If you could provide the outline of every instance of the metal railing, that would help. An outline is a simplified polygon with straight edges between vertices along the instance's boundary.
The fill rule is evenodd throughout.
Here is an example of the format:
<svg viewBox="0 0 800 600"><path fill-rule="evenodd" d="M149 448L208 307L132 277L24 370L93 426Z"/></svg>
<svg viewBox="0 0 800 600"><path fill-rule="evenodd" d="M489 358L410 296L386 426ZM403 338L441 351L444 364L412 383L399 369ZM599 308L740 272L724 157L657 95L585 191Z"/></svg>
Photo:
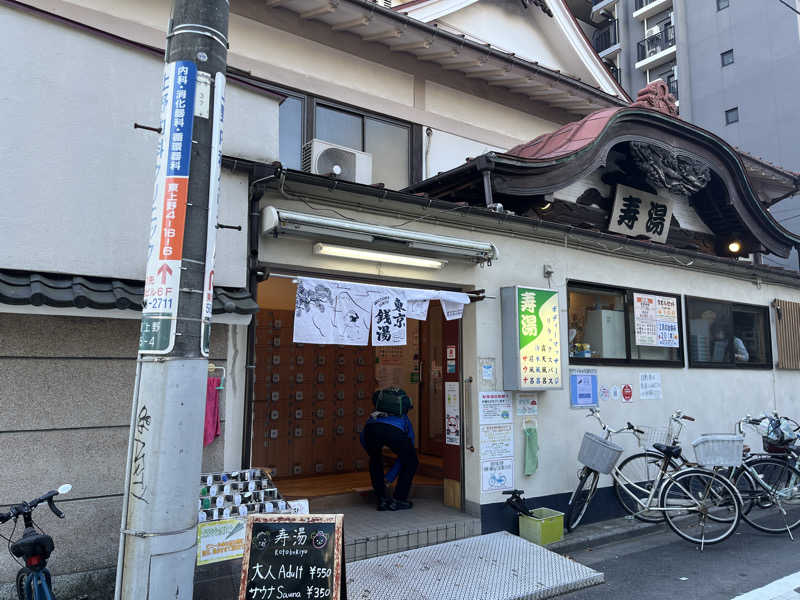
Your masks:
<svg viewBox="0 0 800 600"><path fill-rule="evenodd" d="M595 31L592 38L592 44L595 50L599 53L619 43L618 24L618 20L615 19L610 21L604 26Z"/></svg>
<svg viewBox="0 0 800 600"><path fill-rule="evenodd" d="M678 99L678 82L677 78L673 76L666 79L666 83L668 88L669 93L673 95L677 101Z"/></svg>
<svg viewBox="0 0 800 600"><path fill-rule="evenodd" d="M612 76L618 84L621 84L621 71L616 65L605 62L605 64Z"/></svg>
<svg viewBox="0 0 800 600"><path fill-rule="evenodd" d="M637 11L646 6L658 0L635 0L634 12L635 11Z"/></svg>
<svg viewBox="0 0 800 600"><path fill-rule="evenodd" d="M638 42L637 47L637 60L641 61L662 51L670 47L674 46L676 42L674 25L667 25L658 32Z"/></svg>

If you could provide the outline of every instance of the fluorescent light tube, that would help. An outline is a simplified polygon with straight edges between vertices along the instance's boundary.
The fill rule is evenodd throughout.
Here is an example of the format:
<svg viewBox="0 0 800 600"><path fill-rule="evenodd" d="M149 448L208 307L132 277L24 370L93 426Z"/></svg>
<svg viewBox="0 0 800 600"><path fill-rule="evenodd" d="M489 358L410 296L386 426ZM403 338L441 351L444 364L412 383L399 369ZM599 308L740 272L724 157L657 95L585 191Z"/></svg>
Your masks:
<svg viewBox="0 0 800 600"><path fill-rule="evenodd" d="M375 251L358 248L340 246L322 243L315 243L312 251L316 255L321 255L383 263L404 265L422 268L437 269L441 269L447 264L446 260Z"/></svg>

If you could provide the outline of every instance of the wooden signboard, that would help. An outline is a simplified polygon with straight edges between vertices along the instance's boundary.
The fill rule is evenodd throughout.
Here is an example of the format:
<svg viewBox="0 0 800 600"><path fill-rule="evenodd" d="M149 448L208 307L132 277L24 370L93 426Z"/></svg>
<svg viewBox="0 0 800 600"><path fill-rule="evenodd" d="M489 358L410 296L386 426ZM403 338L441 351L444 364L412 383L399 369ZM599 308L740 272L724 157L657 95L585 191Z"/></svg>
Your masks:
<svg viewBox="0 0 800 600"><path fill-rule="evenodd" d="M265 600L286 598L346 600L346 592L343 544L343 515L268 515L259 514L248 517L239 596L239 600Z"/></svg>

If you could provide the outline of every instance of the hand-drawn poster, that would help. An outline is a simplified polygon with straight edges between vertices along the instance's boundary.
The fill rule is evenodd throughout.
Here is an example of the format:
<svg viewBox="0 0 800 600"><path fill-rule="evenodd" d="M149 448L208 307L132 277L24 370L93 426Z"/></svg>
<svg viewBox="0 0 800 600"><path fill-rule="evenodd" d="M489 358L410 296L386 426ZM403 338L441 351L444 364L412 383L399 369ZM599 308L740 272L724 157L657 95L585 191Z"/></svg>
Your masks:
<svg viewBox="0 0 800 600"><path fill-rule="evenodd" d="M293 342L298 343L352 345L368 345L369 339L370 317L373 299L373 288L364 285L338 281L307 278L299 278L296 301Z"/></svg>
<svg viewBox="0 0 800 600"><path fill-rule="evenodd" d="M372 346L404 346L407 341L407 316L406 297L402 290L387 289L374 300L372 308Z"/></svg>
<svg viewBox="0 0 800 600"><path fill-rule="evenodd" d="M679 338L677 314L677 298L645 294L634 293L634 327L636 344L641 346L674 347L679 347Z"/></svg>

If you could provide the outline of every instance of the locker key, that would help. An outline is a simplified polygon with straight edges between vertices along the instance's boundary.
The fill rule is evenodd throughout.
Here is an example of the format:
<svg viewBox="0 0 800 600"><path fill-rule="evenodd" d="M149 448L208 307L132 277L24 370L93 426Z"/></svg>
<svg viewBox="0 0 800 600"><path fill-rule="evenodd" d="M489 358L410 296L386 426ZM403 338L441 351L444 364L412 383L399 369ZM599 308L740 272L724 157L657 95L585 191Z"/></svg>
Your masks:
<svg viewBox="0 0 800 600"><path fill-rule="evenodd" d="M367 363L366 362L363 356L359 356L357 359L357 363L359 366L363 366Z"/></svg>
<svg viewBox="0 0 800 600"><path fill-rule="evenodd" d="M300 464L297 464L293 465L293 473L294 475L298 475L302 473L302 467Z"/></svg>
<svg viewBox="0 0 800 600"><path fill-rule="evenodd" d="M296 376L296 383L301 384L302 384L304 380L304 376L303 373L297 373Z"/></svg>
<svg viewBox="0 0 800 600"><path fill-rule="evenodd" d="M270 414L270 418L275 421L277 421L279 418L279 411L275 409L273 409Z"/></svg>
<svg viewBox="0 0 800 600"><path fill-rule="evenodd" d="M322 391L318 391L317 396L317 400L319 401L323 401L325 398L325 393Z"/></svg>
<svg viewBox="0 0 800 600"><path fill-rule="evenodd" d="M303 365L304 363L304 357L302 356L297 356L296 359L296 364L299 365Z"/></svg>
<svg viewBox="0 0 800 600"><path fill-rule="evenodd" d="M279 435L279 430L277 429L271 429L270 432L270 438L273 439L277 439Z"/></svg>
<svg viewBox="0 0 800 600"><path fill-rule="evenodd" d="M337 390L336 396L338 400L343 400L345 399L345 395L344 391L340 391L342 390L338 391Z"/></svg>
<svg viewBox="0 0 800 600"><path fill-rule="evenodd" d="M273 391L271 394L271 400L274 402L276 402L280 400L280 393L277 391Z"/></svg>
<svg viewBox="0 0 800 600"><path fill-rule="evenodd" d="M358 383L362 383L365 381L365 377L364 374L360 373L357 376L357 381Z"/></svg>
<svg viewBox="0 0 800 600"><path fill-rule="evenodd" d="M315 464L315 472L320 473L324 471L324 464L320 463L316 463L318 464Z"/></svg>
<svg viewBox="0 0 800 600"><path fill-rule="evenodd" d="M362 390L357 391L357 395L358 399L363 399L366 397L366 393Z"/></svg>
<svg viewBox="0 0 800 600"><path fill-rule="evenodd" d="M281 342L281 338L278 336L274 337L273 338L273 347L279 347Z"/></svg>
<svg viewBox="0 0 800 600"><path fill-rule="evenodd" d="M344 469L344 465L343 461L337 461L336 466L336 470L339 471L343 471Z"/></svg>
<svg viewBox="0 0 800 600"><path fill-rule="evenodd" d="M272 364L275 365L279 365L280 363L280 355L276 354L272 356Z"/></svg>
<svg viewBox="0 0 800 600"><path fill-rule="evenodd" d="M272 376L271 381L272 379L272 383L279 383L280 379L280 377L279 373L273 373Z"/></svg>
<svg viewBox="0 0 800 600"><path fill-rule="evenodd" d="M343 366L345 363L345 357L342 355L341 355L337 357L337 363L339 366Z"/></svg>
<svg viewBox="0 0 800 600"><path fill-rule="evenodd" d="M324 434L325 432L324 427L317 427L316 429L316 433L317 437L321 437L325 435Z"/></svg>
<svg viewBox="0 0 800 600"><path fill-rule="evenodd" d="M355 468L358 470L360 470L364 468L364 461L361 459L357 459L354 464Z"/></svg>
<svg viewBox="0 0 800 600"><path fill-rule="evenodd" d="M325 377L324 373L318 373L317 379L318 383L324 383L325 381Z"/></svg>
<svg viewBox="0 0 800 600"><path fill-rule="evenodd" d="M357 416L363 416L364 414L364 409L360 406L356 408L356 412Z"/></svg>
<svg viewBox="0 0 800 600"><path fill-rule="evenodd" d="M337 435L343 435L344 433L344 427L343 425L339 425L336 427L336 431Z"/></svg>
<svg viewBox="0 0 800 600"><path fill-rule="evenodd" d="M279 319L277 319L273 321L273 328L278 329L280 329L282 326L282 321Z"/></svg>
<svg viewBox="0 0 800 600"><path fill-rule="evenodd" d="M317 359L317 364L320 366L324 366L326 363L326 357L324 356L318 356Z"/></svg>
<svg viewBox="0 0 800 600"><path fill-rule="evenodd" d="M294 431L295 438L296 437L303 437L303 428L301 427L296 427Z"/></svg>
<svg viewBox="0 0 800 600"><path fill-rule="evenodd" d="M336 411L337 416L339 417L343 417L345 413L345 411L343 407L338 407Z"/></svg>
<svg viewBox="0 0 800 600"><path fill-rule="evenodd" d="M345 381L345 375L341 373L337 374L337 379L338 383L344 383Z"/></svg>
<svg viewBox="0 0 800 600"><path fill-rule="evenodd" d="M357 426L356 424L356 432L360 434L363 430L363 426L362 424L358 424Z"/></svg>
<svg viewBox="0 0 800 600"><path fill-rule="evenodd" d="M324 418L325 416L325 412L324 408L318 408L315 413L318 419L319 418Z"/></svg>
<svg viewBox="0 0 800 600"><path fill-rule="evenodd" d="M298 419L298 420L303 418L303 410L301 409L297 409L295 412L295 418Z"/></svg>
<svg viewBox="0 0 800 600"><path fill-rule="evenodd" d="M304 396L304 395L303 391L296 391L295 394L295 399L298 401L302 401Z"/></svg>

